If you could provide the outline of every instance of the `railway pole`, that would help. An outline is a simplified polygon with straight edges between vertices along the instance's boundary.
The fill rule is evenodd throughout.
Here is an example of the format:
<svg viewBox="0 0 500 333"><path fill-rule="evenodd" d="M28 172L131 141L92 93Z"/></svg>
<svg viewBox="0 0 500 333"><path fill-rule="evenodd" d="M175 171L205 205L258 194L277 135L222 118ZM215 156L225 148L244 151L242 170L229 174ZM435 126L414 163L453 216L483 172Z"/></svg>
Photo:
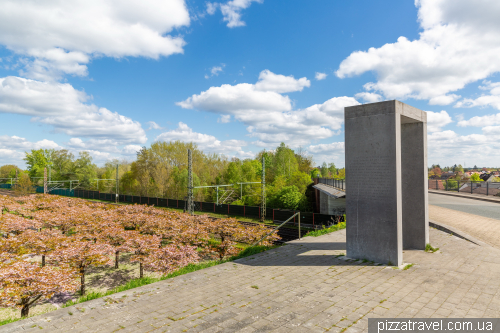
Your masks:
<svg viewBox="0 0 500 333"><path fill-rule="evenodd" d="M265 183L265 157L263 154L262 159L262 194L261 213L261 222L263 222L265 221L266 213L266 202Z"/></svg>

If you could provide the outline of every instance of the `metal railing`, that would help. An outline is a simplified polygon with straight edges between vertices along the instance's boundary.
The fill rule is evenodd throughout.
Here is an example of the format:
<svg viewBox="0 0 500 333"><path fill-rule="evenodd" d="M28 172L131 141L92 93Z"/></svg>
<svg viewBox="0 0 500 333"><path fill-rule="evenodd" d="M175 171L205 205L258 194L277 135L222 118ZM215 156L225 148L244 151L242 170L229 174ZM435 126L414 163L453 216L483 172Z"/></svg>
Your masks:
<svg viewBox="0 0 500 333"><path fill-rule="evenodd" d="M345 179L338 179L322 178L318 178L318 183L329 185L334 187L345 191L346 189Z"/></svg>
<svg viewBox="0 0 500 333"><path fill-rule="evenodd" d="M500 196L500 182L476 181L466 181L450 180L432 179L428 179L428 188L431 190L452 191L461 193L476 194L487 195Z"/></svg>
<svg viewBox="0 0 500 333"><path fill-rule="evenodd" d="M298 215L298 227L299 241L301 238L301 229L300 216L300 212L297 212L277 227L268 233L258 241L253 244L252 247L260 243L266 238L270 235L288 222L293 218Z"/></svg>

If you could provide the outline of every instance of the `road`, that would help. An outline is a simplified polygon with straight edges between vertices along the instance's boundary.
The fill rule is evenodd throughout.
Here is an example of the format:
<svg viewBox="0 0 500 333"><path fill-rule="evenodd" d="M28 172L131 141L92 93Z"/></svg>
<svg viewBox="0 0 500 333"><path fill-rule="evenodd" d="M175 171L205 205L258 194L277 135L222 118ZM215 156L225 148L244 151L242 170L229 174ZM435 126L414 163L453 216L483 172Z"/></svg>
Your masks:
<svg viewBox="0 0 500 333"><path fill-rule="evenodd" d="M437 206L453 210L462 212L481 216L498 220L500 220L500 204L496 203L489 202L477 200L444 195L429 193L429 205Z"/></svg>

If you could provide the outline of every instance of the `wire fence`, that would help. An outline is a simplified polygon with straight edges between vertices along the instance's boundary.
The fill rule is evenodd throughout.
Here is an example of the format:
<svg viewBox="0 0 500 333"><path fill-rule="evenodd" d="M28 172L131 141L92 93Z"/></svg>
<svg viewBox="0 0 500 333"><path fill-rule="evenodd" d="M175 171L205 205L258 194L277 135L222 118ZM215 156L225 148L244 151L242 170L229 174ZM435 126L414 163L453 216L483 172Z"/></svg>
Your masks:
<svg viewBox="0 0 500 333"><path fill-rule="evenodd" d="M261 219L261 208L258 206L248 206L225 204L218 204L211 202L194 201L194 211L219 214L223 215L238 216ZM152 205L160 207L179 209L187 210L187 200L125 195L118 195L118 202ZM334 215L323 214L308 212L301 212L301 223L306 227L316 228L330 225L345 221L344 215L346 210L339 209ZM97 191L77 189L54 189L49 191L49 194L88 199L93 199L112 202L116 202L116 194ZM277 209L267 208L265 219L276 221L284 221L291 216L300 211L296 210ZM44 193L44 186L36 186L36 193ZM297 217L288 224L298 224ZM2 184L1 188L10 188L10 184Z"/></svg>
<svg viewBox="0 0 500 333"><path fill-rule="evenodd" d="M428 179L428 188L434 190L448 191L452 191L462 193L476 194L496 196L500 196L500 182L476 181L469 181L447 180L442 180Z"/></svg>

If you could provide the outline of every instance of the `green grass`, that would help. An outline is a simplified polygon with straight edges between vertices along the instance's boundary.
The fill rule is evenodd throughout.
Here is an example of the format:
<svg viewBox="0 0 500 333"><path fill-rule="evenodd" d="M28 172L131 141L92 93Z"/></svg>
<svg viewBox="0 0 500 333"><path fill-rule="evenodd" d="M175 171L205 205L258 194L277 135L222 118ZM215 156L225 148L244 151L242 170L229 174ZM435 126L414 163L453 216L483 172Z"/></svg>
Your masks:
<svg viewBox="0 0 500 333"><path fill-rule="evenodd" d="M92 292L80 297L75 301L69 301L62 307L66 307L95 299L107 296L124 291L161 281L210 267L256 254L272 248L276 248L278 246L255 246L253 247L249 247L239 253L239 254L226 259L209 261L200 263L190 264L178 270L161 277L160 278L148 277L139 278L131 280L125 284L104 292Z"/></svg>
<svg viewBox="0 0 500 333"><path fill-rule="evenodd" d="M407 270L413 266L415 264L407 264L403 269L403 270Z"/></svg>
<svg viewBox="0 0 500 333"><path fill-rule="evenodd" d="M309 236L316 237L323 235L340 230L346 228L346 222L340 222L339 224L333 225L328 228L325 228L313 231L308 232L305 236L305 237Z"/></svg>
<svg viewBox="0 0 500 333"><path fill-rule="evenodd" d="M431 244L426 244L425 251L426 252L434 253L435 252L439 250L439 248L435 248L430 245Z"/></svg>

